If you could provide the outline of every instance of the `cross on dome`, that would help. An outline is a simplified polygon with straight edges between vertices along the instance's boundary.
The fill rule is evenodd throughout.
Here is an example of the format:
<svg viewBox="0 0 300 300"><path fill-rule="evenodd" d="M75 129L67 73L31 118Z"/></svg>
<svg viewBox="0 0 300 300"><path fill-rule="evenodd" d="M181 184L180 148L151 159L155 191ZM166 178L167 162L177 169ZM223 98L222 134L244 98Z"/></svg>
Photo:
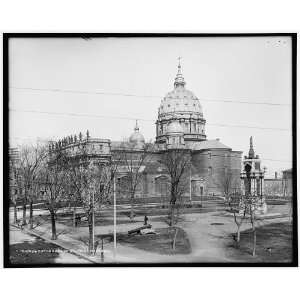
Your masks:
<svg viewBox="0 0 300 300"><path fill-rule="evenodd" d="M185 86L185 82L181 71L181 61L182 57L178 57L178 69L174 84L175 88L179 86L185 87L183 86Z"/></svg>
<svg viewBox="0 0 300 300"><path fill-rule="evenodd" d="M178 63L179 61L178 66L179 67L181 67L180 62L180 60L183 58L179 56L178 59Z"/></svg>
<svg viewBox="0 0 300 300"><path fill-rule="evenodd" d="M134 130L136 132L138 132L139 131L138 120L136 120L136 124Z"/></svg>

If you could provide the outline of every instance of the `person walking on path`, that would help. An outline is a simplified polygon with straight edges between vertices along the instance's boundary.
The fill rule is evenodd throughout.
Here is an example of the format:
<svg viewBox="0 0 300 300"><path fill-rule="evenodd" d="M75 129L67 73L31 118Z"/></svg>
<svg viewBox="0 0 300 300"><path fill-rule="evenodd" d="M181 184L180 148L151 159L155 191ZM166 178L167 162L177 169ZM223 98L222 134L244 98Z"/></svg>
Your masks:
<svg viewBox="0 0 300 300"><path fill-rule="evenodd" d="M147 225L148 219L148 218L145 214L144 221L144 225Z"/></svg>

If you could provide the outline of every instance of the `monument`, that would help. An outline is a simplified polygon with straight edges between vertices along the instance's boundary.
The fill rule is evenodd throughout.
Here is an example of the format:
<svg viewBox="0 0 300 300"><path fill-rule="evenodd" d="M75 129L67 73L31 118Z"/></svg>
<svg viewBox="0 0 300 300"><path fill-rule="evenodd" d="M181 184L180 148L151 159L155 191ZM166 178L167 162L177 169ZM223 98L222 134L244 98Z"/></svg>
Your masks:
<svg viewBox="0 0 300 300"><path fill-rule="evenodd" d="M253 144L253 139L251 135L250 140L250 147L249 151L248 156L244 156L243 163L243 169L241 173L242 186L242 190L245 197L251 198L256 200L256 207L255 214L267 214L267 207L264 194L264 176L265 170L261 168L261 160L258 155L255 155Z"/></svg>

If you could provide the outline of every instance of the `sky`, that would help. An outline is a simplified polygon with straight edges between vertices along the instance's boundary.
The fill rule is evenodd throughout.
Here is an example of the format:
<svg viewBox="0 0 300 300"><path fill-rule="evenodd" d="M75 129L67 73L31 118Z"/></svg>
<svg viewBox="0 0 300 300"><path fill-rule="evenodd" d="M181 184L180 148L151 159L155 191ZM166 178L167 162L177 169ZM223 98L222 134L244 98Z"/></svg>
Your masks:
<svg viewBox="0 0 300 300"><path fill-rule="evenodd" d="M68 135L89 131L92 137L107 138L114 140L121 140L130 136L135 125L135 119L139 120L140 131L148 141L155 141L155 123L160 103L165 94L173 89L174 79L177 73L178 57L181 57L182 72L186 82L186 88L190 90L199 98L207 124L206 131L208 139L220 138L221 142L235 150L244 151L243 155L247 155L249 148L249 137L253 136L255 153L260 155L269 177L292 166L292 126L291 53L291 41L289 37L266 37L172 38L94 38L87 40L79 38L11 38L9 42L9 97L10 145L15 146L26 143L34 143L37 139L56 140ZM278 128L273 130L265 128Z"/></svg>

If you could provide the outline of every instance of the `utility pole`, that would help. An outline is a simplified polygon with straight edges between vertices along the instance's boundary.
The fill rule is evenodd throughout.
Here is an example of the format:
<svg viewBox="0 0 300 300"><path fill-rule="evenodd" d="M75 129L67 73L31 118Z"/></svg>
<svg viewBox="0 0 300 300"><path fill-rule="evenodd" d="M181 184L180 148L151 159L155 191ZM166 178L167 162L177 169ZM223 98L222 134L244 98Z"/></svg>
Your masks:
<svg viewBox="0 0 300 300"><path fill-rule="evenodd" d="M190 180L189 181L190 185L189 183L190 193L189 192L190 196L189 194L190 198L190 203L192 203L192 182L191 169L191 165L190 168L190 179L189 177Z"/></svg>
<svg viewBox="0 0 300 300"><path fill-rule="evenodd" d="M93 230L92 235L92 250L94 254L95 252L95 210L94 205L95 189L95 184L93 184L93 189L92 206L92 226Z"/></svg>
<svg viewBox="0 0 300 300"><path fill-rule="evenodd" d="M113 256L114 254L114 261L116 258L117 245L116 240L116 181L115 176L114 174L113 185L114 201L114 251Z"/></svg>

